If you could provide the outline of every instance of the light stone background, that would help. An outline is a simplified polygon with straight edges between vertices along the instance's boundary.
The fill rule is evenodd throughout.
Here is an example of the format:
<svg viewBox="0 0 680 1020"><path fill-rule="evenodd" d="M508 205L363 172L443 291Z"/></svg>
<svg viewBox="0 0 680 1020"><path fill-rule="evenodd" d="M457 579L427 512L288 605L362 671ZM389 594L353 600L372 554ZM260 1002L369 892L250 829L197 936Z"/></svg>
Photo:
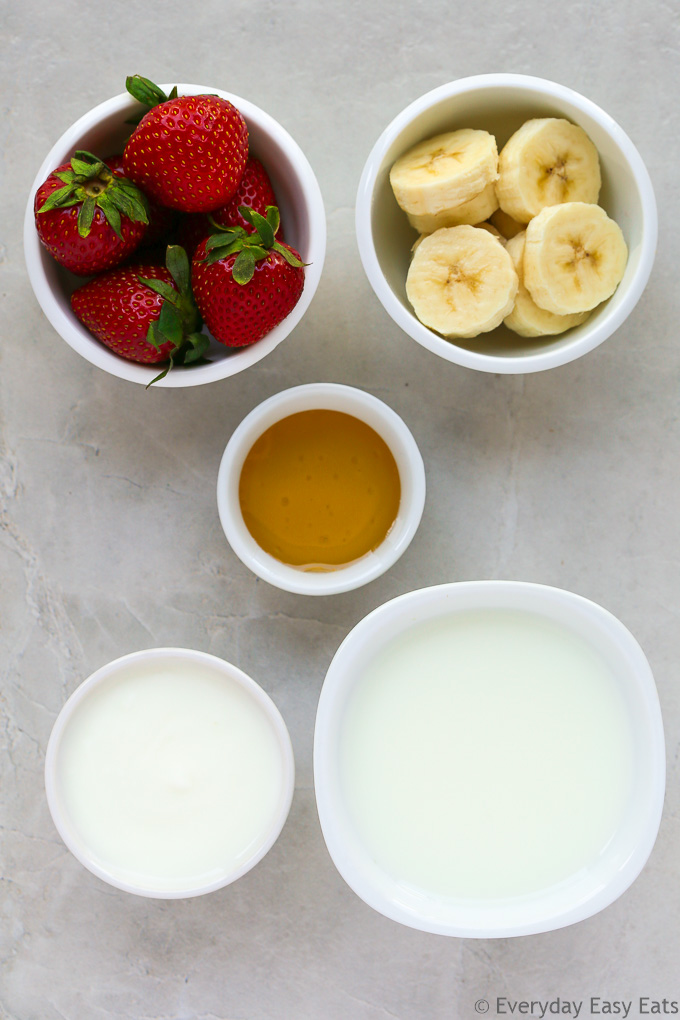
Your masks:
<svg viewBox="0 0 680 1020"><path fill-rule="evenodd" d="M3 4L1 285L3 302L0 360L1 618L2 959L0 1013L5 1020L447 1020L474 1016L475 999L518 999L679 998L678 767L679 701L678 351L678 24L675 4L622 0L559 5L517 0L478 5L441 0L415 6L402 0L276 3L272 0L126 3L27 0ZM657 845L641 877L621 899L596 917L554 933L512 940L464 941L418 933L375 914L343 884L324 847L314 805L311 762L315 708L325 671L340 641L366 613L393 596L432 583L471 578L517 578L563 586L599 602L621 618L639 639L655 671L666 727L669 769L667 803ZM199 389L149 391L109 376L80 359L50 328L32 295L23 264L21 224L27 189L48 148L85 110L122 90L125 75L136 71L155 79L206 82L245 96L280 120L305 150L318 176L328 212L328 253L322 281L307 317L275 353L243 375ZM353 205L360 172L373 142L394 115L420 94L455 77L500 70L545 76L581 91L613 115L635 141L652 175L661 212L660 244L651 282L619 334L575 364L524 378L475 373L440 361L402 334L380 307L363 274L354 238ZM235 885L201 899L162 902L127 896L96 880L67 853L51 824L43 792L43 757L53 720L68 694L96 667L129 650L174 644L196 647L231 660L259 681L278 703L291 731L298 768L294 807L279 842L258 867ZM220 529L213 492L219 459L232 430L257 402L288 386L318 379L359 385L388 402L409 424L425 457L429 493L421 528L403 559L384 577L355 593L316 600L284 593L257 581L232 554Z"/></svg>

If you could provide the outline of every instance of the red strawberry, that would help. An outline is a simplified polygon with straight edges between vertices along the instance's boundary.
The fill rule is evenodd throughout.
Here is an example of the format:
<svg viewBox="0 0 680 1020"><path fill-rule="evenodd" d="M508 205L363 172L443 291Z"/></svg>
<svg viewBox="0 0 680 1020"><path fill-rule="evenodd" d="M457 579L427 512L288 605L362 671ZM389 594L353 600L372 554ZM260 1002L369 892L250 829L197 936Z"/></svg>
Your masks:
<svg viewBox="0 0 680 1020"><path fill-rule="evenodd" d="M234 195L244 170L248 152L248 130L242 115L230 102L216 96L206 95L176 97L176 88L169 98L154 84L136 75L126 79L126 87L133 96L152 108L141 120L126 145L123 155L125 174L161 204L187 212L207 212L225 204Z"/></svg>
<svg viewBox="0 0 680 1020"><path fill-rule="evenodd" d="M274 239L279 220L277 207L269 206L266 218L242 206L240 211L254 229L251 234L241 227L230 227L212 235L200 244L192 262L192 284L197 305L214 337L227 346L238 347L252 344L266 335L291 312L301 295L304 283L303 262L295 249Z"/></svg>
<svg viewBox="0 0 680 1020"><path fill-rule="evenodd" d="M34 204L36 228L42 244L59 263L76 275L90 275L117 266L139 246L148 228L148 206L146 198L132 182L116 173L103 161L86 151L77 151L69 164L65 164L55 169L37 191Z"/></svg>
<svg viewBox="0 0 680 1020"><path fill-rule="evenodd" d="M241 180L234 196L227 204L211 212L210 217L216 223L223 226L240 226L250 232L254 229L239 212L239 206L245 206L254 210L264 216L268 206L278 204L267 172L261 162L253 157L249 157ZM207 214L190 214L181 221L178 235L179 243L192 255L200 242L208 237L213 231L213 227ZM276 234L281 241L280 227Z"/></svg>
<svg viewBox="0 0 680 1020"><path fill-rule="evenodd" d="M185 251L178 246L169 246L167 252L167 268L153 263L143 263L113 270L97 277L75 290L71 296L72 310L94 336L116 353L135 362L154 364L169 361L168 368L153 380L162 378L174 364L188 364L201 359L209 344L208 336L199 332L202 323L189 286L189 263Z"/></svg>

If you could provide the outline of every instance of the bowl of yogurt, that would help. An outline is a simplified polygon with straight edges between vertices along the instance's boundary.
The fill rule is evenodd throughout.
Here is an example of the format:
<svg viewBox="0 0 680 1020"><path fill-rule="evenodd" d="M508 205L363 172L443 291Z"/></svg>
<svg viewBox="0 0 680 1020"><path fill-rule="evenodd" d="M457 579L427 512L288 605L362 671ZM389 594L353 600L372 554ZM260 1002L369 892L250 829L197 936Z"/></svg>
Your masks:
<svg viewBox="0 0 680 1020"><path fill-rule="evenodd" d="M54 725L46 752L45 777L48 806L59 834L72 854L97 877L124 891L155 898L182 898L205 894L233 882L257 864L274 844L288 816L294 788L294 760L289 734L279 711L264 690L242 671L214 655L183 648L158 648L132 653L101 667L79 686L64 705Z"/></svg>
<svg viewBox="0 0 680 1020"><path fill-rule="evenodd" d="M508 937L553 930L583 919L611 904L637 877L652 850L661 817L665 785L664 737L658 699L650 667L637 641L619 620L597 604L564 590L525 582L481 581L446 584L407 593L375 609L350 632L330 664L320 698L315 729L314 770L318 811L327 848L342 877L365 902L389 918L427 932L469 938Z"/></svg>

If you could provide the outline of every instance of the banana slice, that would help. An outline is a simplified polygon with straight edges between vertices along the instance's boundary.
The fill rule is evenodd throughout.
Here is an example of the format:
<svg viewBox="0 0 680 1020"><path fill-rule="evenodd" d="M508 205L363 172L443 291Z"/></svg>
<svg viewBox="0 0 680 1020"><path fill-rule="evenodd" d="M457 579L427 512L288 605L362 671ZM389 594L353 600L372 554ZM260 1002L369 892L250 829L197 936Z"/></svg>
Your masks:
<svg viewBox="0 0 680 1020"><path fill-rule="evenodd" d="M498 207L498 201L496 195L494 184L490 183L482 191L467 202L435 214L427 214L417 215L413 213L408 213L408 218L412 226L417 230L423 233L431 233L438 229L445 227L465 224L470 225L476 225L487 219Z"/></svg>
<svg viewBox="0 0 680 1020"><path fill-rule="evenodd" d="M518 278L511 259L502 245L487 231L468 225L441 229L422 239L413 256L406 283L406 292L417 316L423 324L449 338L469 338L494 329L512 311L518 286Z"/></svg>
<svg viewBox="0 0 680 1020"><path fill-rule="evenodd" d="M497 239L501 244L506 245L506 240L500 233L491 223L484 222L476 225L479 229L484 229ZM415 252L424 239L429 234L421 233L411 247L411 253Z"/></svg>
<svg viewBox="0 0 680 1020"><path fill-rule="evenodd" d="M509 239L513 237L525 228L525 224L519 223L501 209L499 207L490 217L491 222L500 232L504 238Z"/></svg>
<svg viewBox="0 0 680 1020"><path fill-rule="evenodd" d="M621 229L600 206L581 202L573 202L544 208L527 226L523 265L525 285L538 306L560 316L590 310L612 295L624 275L628 252Z"/></svg>
<svg viewBox="0 0 680 1020"><path fill-rule="evenodd" d="M533 300L523 281L523 260L525 245L525 231L517 234L506 243L506 249L512 260L518 276L519 284L513 310L504 320L505 326L523 337L536 337L559 334L583 322L590 315L588 311L569 315L558 315L540 308Z"/></svg>
<svg viewBox="0 0 680 1020"><path fill-rule="evenodd" d="M556 118L539 118L527 121L509 140L501 151L499 159L499 176L496 186L499 203L502 210L520 223L527 223L545 207L568 202L596 203L600 194L601 178L597 149L583 129L567 120Z"/></svg>
<svg viewBox="0 0 680 1020"><path fill-rule="evenodd" d="M390 181L398 204L407 214L417 216L434 216L463 205L478 197L498 177L498 153L494 136L485 131L466 128L433 137L418 144L397 160L390 171Z"/></svg>

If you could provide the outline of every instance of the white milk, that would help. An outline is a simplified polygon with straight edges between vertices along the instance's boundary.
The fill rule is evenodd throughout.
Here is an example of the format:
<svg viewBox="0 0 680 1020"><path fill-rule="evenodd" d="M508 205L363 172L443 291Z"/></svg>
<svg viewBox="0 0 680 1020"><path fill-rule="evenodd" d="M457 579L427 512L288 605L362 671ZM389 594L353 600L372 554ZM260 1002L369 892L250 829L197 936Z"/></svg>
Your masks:
<svg viewBox="0 0 680 1020"><path fill-rule="evenodd" d="M240 867L261 847L274 821L282 794L282 755L273 726L255 699L236 682L217 670L186 660L175 663L135 663L91 691L76 709L62 736L56 771L62 808L78 838L113 878L154 890L170 891L205 885Z"/></svg>
<svg viewBox="0 0 680 1020"><path fill-rule="evenodd" d="M616 679L599 653L582 639L536 614L501 609L468 612L414 626L377 654L357 679L341 730L341 779L349 815L361 843L380 867L403 884L440 896L493 899L524 895L551 887L592 863L611 838L621 818L632 781L633 746L628 716Z"/></svg>

